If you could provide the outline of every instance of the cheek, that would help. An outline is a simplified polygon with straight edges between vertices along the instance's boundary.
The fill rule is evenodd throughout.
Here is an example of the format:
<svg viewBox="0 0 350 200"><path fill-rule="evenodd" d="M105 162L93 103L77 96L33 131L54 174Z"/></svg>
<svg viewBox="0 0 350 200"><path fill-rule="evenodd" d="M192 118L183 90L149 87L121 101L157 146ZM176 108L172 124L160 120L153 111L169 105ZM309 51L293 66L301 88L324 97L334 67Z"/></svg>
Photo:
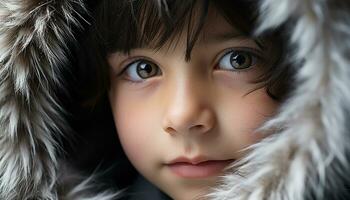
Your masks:
<svg viewBox="0 0 350 200"><path fill-rule="evenodd" d="M117 129L118 136L126 154L128 155L129 159L134 160L142 160L142 156L140 152L144 149L141 148L145 145L145 143L141 141L145 141L144 134L142 134L142 130L138 127L144 127L142 123L142 113L138 112L139 115L134 115L137 113L128 110L128 114L124 115L119 115L117 114L115 118L115 122Z"/></svg>
<svg viewBox="0 0 350 200"><path fill-rule="evenodd" d="M234 151L238 151L248 146L257 142L268 135L260 133L254 131L258 128L267 120L271 118L275 113L279 105L274 101L266 94L265 89L260 89L246 96L237 98L238 97L227 97L224 99L235 99L231 101L227 101L223 100L223 104L225 108L221 110L222 115L221 120L225 129L224 133L230 138L226 141L231 141L230 145L235 147Z"/></svg>
<svg viewBox="0 0 350 200"><path fill-rule="evenodd" d="M153 154L152 141L152 135L149 134L153 132L149 115L150 111L147 110L147 106L141 103L139 99L129 98L128 94L123 93L123 95L111 95L110 98L114 119L117 129L119 139L128 158L139 171L143 171L148 170L148 165L147 165L152 157L149 157Z"/></svg>

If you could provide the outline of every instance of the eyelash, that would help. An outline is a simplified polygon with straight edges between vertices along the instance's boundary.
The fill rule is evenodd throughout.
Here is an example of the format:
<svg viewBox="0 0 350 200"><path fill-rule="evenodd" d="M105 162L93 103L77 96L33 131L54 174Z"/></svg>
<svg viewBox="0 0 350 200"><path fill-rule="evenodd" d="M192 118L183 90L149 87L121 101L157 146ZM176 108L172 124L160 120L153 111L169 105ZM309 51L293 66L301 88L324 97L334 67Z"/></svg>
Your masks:
<svg viewBox="0 0 350 200"><path fill-rule="evenodd" d="M218 69L218 66L220 62L223 58L231 53L235 52L246 53L252 57L257 62L263 59L261 51L257 49L251 48L229 48L224 50L223 51L223 52L219 54L215 60L215 67L214 69L220 70L224 70L226 69ZM125 66L119 74L118 72L118 76L123 76L132 65L139 62L153 64L159 68L157 69L161 71L159 65L155 64L155 62L145 57L137 57L135 58L128 62L130 63L123 65ZM231 71L235 73L245 73L251 70L257 64L255 63L248 67L243 69L230 70L226 70L227 71ZM150 78L154 77L155 76L151 76L140 81L135 81L128 78L124 78L124 79L132 84L138 84L143 82Z"/></svg>
<svg viewBox="0 0 350 200"><path fill-rule="evenodd" d="M141 57L136 57L130 60L129 60L128 64L125 64L122 70L121 69L121 73L120 71L117 76L119 77L120 76L124 76L128 69L134 64L140 62L144 62L151 63L155 65L159 68L157 63L156 65L155 62L145 57L139 56ZM138 84L143 82L147 79L145 79L142 81L134 81L127 78L124 78L125 81L127 81L132 84Z"/></svg>
<svg viewBox="0 0 350 200"><path fill-rule="evenodd" d="M251 56L252 56L255 61L255 64L253 64L249 67L245 69L229 70L225 70L227 71L231 71L235 73L245 73L249 71L254 68L255 68L256 63L258 63L263 60L263 56L261 50L255 48L243 47L241 48L230 48L223 50L223 52L219 54L215 60L215 69L218 69L219 61L225 57L223 56L225 56L233 52L247 53ZM220 69L223 70L225 69Z"/></svg>

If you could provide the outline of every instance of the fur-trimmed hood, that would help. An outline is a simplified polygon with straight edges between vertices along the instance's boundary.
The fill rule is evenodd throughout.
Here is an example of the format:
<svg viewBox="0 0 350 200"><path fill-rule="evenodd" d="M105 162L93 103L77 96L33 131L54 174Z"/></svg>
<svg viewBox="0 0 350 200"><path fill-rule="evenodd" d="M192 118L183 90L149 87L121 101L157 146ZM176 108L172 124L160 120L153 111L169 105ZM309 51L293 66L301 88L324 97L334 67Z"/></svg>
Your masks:
<svg viewBox="0 0 350 200"><path fill-rule="evenodd" d="M288 61L295 72L293 85L295 89L288 99L282 106L278 115L266 123L261 129L279 131L251 147L252 151L224 179L221 185L209 195L210 199L263 199L300 200L308 198L315 199L345 199L344 193L349 192L344 185L347 181L349 168L350 128L348 123L350 116L350 2L346 0L260 0L260 24L256 29L256 34L262 34L267 31L283 26L286 31L290 52ZM114 199L118 193L108 192L91 192L93 184L90 178L74 184L71 180L72 173L61 155L64 150L61 145L62 138L70 138L65 118L67 114L57 96L57 91L68 91L62 72L69 67L70 44L76 42L76 32L82 31L82 24L89 23L84 18L87 12L83 0L1 0L0 5L0 199L9 200L41 199L50 200L56 199L75 200L79 199L102 200ZM65 181L68 176L70 181Z"/></svg>

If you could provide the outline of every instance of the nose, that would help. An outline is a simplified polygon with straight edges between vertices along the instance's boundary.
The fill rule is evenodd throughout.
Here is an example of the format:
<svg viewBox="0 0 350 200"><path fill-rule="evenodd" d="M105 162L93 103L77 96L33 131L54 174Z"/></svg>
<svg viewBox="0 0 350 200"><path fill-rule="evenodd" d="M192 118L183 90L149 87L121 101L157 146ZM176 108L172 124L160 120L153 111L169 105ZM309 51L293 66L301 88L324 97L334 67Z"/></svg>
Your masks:
<svg viewBox="0 0 350 200"><path fill-rule="evenodd" d="M191 84L190 81L184 81L187 83L179 84L175 84L174 88L169 91L172 91L168 97L168 101L166 104L166 110L163 123L163 127L164 131L171 134L180 133L207 133L214 127L215 123L215 113L213 109L210 105L210 97L208 93L202 88L195 88L195 84Z"/></svg>

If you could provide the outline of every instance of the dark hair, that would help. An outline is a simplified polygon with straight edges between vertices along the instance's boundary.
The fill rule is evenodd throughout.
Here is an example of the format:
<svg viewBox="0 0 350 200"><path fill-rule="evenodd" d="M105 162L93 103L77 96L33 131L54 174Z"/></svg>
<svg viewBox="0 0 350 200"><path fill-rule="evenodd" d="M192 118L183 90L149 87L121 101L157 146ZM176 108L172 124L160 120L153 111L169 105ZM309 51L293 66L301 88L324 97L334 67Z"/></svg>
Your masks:
<svg viewBox="0 0 350 200"><path fill-rule="evenodd" d="M237 28L244 34L253 38L260 44L266 48L265 52L268 58L265 73L256 80L256 83L261 83L256 89L261 88L266 86L268 94L274 99L279 101L284 99L290 89L290 73L282 62L284 56L283 49L284 49L279 32L268 33L264 37L254 38L252 32L257 20L257 5L248 0L203 0L198 1L194 0L181 1L171 0L101 0L92 13L93 21L89 29L83 45L84 57L84 71L88 90L85 95L90 100L88 104L94 104L101 96L105 95L109 88L109 68L106 58L108 54L118 51L127 53L132 49L145 46L150 46L156 48L161 48L167 41L176 42L177 37L181 31L187 31L187 46L185 54L186 59L189 60L191 56L191 51L196 41L207 16L209 5L215 7L229 23Z"/></svg>

